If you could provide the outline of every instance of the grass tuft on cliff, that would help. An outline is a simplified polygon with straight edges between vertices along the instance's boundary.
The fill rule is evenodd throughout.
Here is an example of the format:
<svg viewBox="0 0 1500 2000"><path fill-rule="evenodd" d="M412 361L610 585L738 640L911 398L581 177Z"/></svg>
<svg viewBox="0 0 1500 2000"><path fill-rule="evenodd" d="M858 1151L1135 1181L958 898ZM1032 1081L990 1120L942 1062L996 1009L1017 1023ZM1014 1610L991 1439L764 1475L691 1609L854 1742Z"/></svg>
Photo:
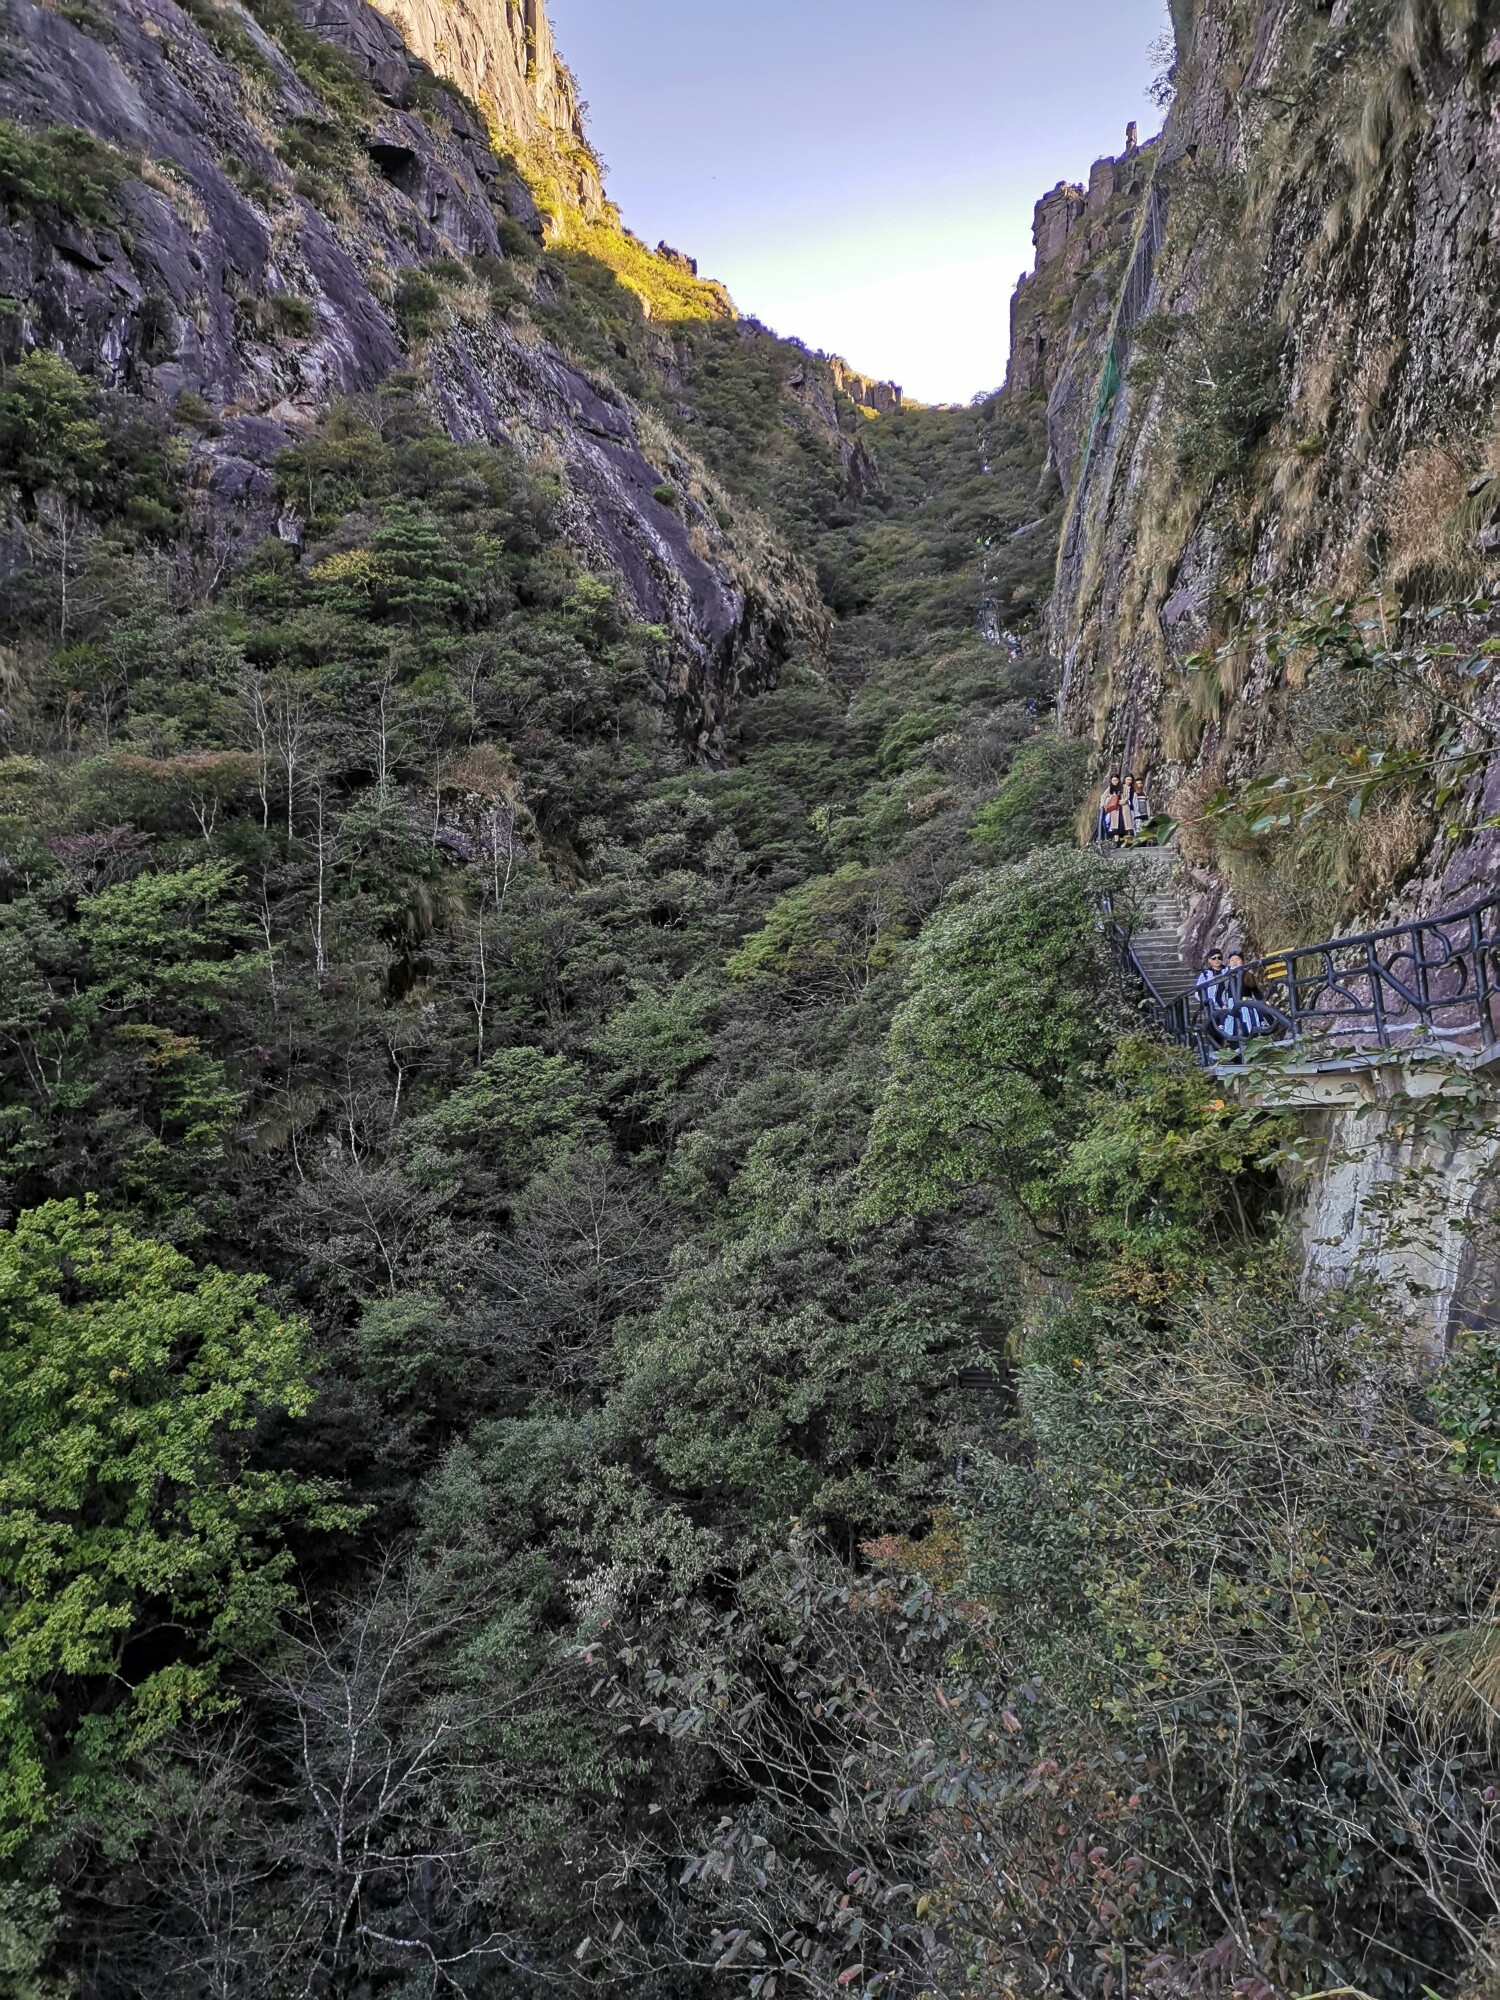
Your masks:
<svg viewBox="0 0 1500 2000"><path fill-rule="evenodd" d="M0 201L12 217L28 215L96 226L106 225L116 218L120 190L138 167L129 157L78 128L62 124L32 132L7 119L0 119Z"/></svg>

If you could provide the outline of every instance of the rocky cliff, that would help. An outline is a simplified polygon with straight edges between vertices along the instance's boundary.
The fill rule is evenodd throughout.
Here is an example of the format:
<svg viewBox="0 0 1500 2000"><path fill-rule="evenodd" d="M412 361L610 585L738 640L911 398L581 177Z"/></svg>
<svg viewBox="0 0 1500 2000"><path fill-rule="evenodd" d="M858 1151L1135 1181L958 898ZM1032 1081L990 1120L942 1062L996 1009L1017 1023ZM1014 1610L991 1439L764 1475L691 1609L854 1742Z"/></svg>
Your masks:
<svg viewBox="0 0 1500 2000"><path fill-rule="evenodd" d="M552 185L557 203L597 214L605 204L598 163L585 135L576 85L556 50L543 0L377 0L380 12L396 27L406 49L441 75L451 79L483 111L502 147L516 149L536 178ZM336 8L331 23L336 38L340 32Z"/></svg>
<svg viewBox="0 0 1500 2000"><path fill-rule="evenodd" d="M859 407L878 415L890 415L902 407L904 397L902 388L894 383L873 380L852 368L840 357L831 357L830 367L834 383L837 389Z"/></svg>
<svg viewBox="0 0 1500 2000"><path fill-rule="evenodd" d="M1038 270L1018 294L1013 390L1046 394L1053 461L1070 494L1051 622L1065 670L1062 711L1069 730L1094 736L1101 760L1152 768L1158 794L1200 829L1188 842L1207 874L1230 884L1253 934L1340 915L1450 903L1494 879L1500 766L1488 753L1499 711L1482 647L1491 627L1483 613L1453 613L1442 638L1479 662L1456 695L1421 646L1394 640L1383 652L1408 661L1418 690L1323 671L1329 643L1300 649L1287 637L1331 599L1387 621L1419 606L1463 605L1498 586L1500 326L1495 191L1500 181L1500 36L1494 8L1476 0L1182 1L1174 100L1160 141L1048 196L1038 210ZM1380 791L1357 850L1303 821L1230 841L1202 809L1227 784L1356 774L1360 757L1409 762L1409 779ZM1313 868L1339 891L1301 908L1294 877ZM1459 781L1456 805L1414 774L1443 760Z"/></svg>
<svg viewBox="0 0 1500 2000"><path fill-rule="evenodd" d="M686 739L711 755L736 687L765 681L799 637L816 644L823 616L808 578L764 530L716 501L704 468L605 375L544 334L537 316L569 290L566 271L543 255L547 203L571 203L584 228L614 225L583 137L576 99L536 0L433 6L396 0L380 11L357 0L266 0L252 9L205 0L110 0L68 9L4 0L0 111L6 127L5 231L0 240L0 338L6 358L50 348L108 389L127 392L175 426L208 536L243 548L273 527L276 455L319 422L338 398L370 395L395 374L416 370L433 411L454 439L507 441L563 476L568 539L591 566L618 577L633 614L672 633L675 704ZM279 530L296 542L294 515Z"/></svg>

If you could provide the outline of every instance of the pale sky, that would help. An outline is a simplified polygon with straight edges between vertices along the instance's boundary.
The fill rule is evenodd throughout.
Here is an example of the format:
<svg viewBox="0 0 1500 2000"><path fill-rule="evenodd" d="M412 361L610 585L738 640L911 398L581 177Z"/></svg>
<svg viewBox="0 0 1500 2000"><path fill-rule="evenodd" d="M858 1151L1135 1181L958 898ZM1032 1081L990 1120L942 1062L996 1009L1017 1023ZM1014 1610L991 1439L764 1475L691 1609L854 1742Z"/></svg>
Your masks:
<svg viewBox="0 0 1500 2000"><path fill-rule="evenodd" d="M652 244L663 237L728 285L741 309L927 401L962 401L998 385L1006 369L1009 293L1030 260L1034 201L1061 179L1084 180L1093 159L1122 150L1129 120L1154 133L1161 115L1146 96L1166 9L1157 0L805 0L550 0L556 38L591 107L590 128L628 226Z"/></svg>

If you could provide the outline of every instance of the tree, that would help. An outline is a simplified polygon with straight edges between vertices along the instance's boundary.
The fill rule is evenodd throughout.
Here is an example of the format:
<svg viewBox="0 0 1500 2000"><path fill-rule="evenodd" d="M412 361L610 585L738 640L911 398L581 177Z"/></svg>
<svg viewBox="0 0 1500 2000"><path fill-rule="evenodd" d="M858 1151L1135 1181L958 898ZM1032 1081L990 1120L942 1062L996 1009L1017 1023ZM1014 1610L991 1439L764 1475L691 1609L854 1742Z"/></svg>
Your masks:
<svg viewBox="0 0 1500 2000"><path fill-rule="evenodd" d="M405 503L393 503L363 548L328 557L310 572L330 604L347 612L414 625L459 621L469 600L465 564L454 548L452 539L432 516Z"/></svg>
<svg viewBox="0 0 1500 2000"><path fill-rule="evenodd" d="M86 508L102 495L110 477L109 438L99 419L99 393L65 359L48 351L37 351L24 356L0 382L0 463L6 467L5 478L19 488L26 504L33 507L37 494L47 490Z"/></svg>
<svg viewBox="0 0 1500 2000"><path fill-rule="evenodd" d="M286 1598L290 1559L281 1538L291 1521L334 1520L325 1487L249 1466L251 1434L264 1417L304 1413L311 1399L302 1375L303 1327L259 1303L263 1280L195 1267L182 1254L105 1219L91 1202L65 1201L24 1213L0 1243L0 1503L0 1854L14 1852L65 1796L84 1805L101 1793L122 1756L214 1701L222 1659L265 1638Z"/></svg>
<svg viewBox="0 0 1500 2000"><path fill-rule="evenodd" d="M1086 1069L1106 1054L1118 1013L1096 909L1101 880L1096 864L1076 853L1055 852L958 884L916 948L908 998L896 1016L890 1037L890 1074L874 1126L866 1164L872 1212L878 1217L931 1212L960 1205L987 1188L1041 1221L1055 1204L1049 1178L1060 1144L1075 1131L1087 1093Z"/></svg>
<svg viewBox="0 0 1500 2000"><path fill-rule="evenodd" d="M993 797L974 819L974 833L1003 861L1016 861L1040 845L1068 845L1083 796L1091 748L1087 742L1071 740L1052 730L1040 733L1019 751Z"/></svg>
<svg viewBox="0 0 1500 2000"><path fill-rule="evenodd" d="M95 989L116 1007L145 1013L150 1018L184 1009L211 1012L263 962L259 955L235 951L249 927L228 897L236 874L232 863L212 860L182 870L140 876L79 903L80 928L98 976Z"/></svg>
<svg viewBox="0 0 1500 2000"><path fill-rule="evenodd" d="M830 876L817 878L788 893L777 903L763 926L728 963L729 976L740 981L772 981L786 990L817 994L832 988L856 999L865 993L876 977L894 963L904 934L904 901L882 871L849 863Z"/></svg>

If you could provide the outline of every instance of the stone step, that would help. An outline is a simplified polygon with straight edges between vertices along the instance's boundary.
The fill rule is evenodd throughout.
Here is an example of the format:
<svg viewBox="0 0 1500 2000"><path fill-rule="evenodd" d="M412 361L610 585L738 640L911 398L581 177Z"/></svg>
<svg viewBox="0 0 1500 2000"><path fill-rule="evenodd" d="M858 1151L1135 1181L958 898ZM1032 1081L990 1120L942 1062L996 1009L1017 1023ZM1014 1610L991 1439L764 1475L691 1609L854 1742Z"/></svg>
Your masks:
<svg viewBox="0 0 1500 2000"><path fill-rule="evenodd" d="M1184 960L1181 949L1182 903L1176 887L1176 860L1169 851L1153 847L1121 850L1119 858L1127 865L1126 881L1117 905L1122 920L1129 925L1133 955L1157 995L1169 1004L1194 988L1195 972Z"/></svg>

